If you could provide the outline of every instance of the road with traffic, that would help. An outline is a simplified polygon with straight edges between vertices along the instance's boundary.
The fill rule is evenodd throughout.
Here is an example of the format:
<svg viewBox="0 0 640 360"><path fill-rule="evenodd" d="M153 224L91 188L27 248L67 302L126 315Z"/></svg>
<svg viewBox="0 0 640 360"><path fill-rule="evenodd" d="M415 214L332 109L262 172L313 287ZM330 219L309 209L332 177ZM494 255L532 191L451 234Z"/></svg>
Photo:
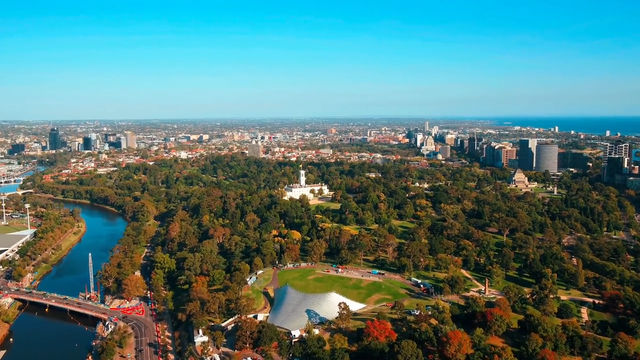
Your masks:
<svg viewBox="0 0 640 360"><path fill-rule="evenodd" d="M133 314L124 315L123 312L117 309L113 309L101 304L77 298L39 291L27 289L16 288L5 286L0 286L0 294L4 297L9 297L15 300L42 304L88 315L104 320L111 319L115 321L121 321L130 326L134 334L135 339L136 359L145 360L151 360L157 357L157 347L155 325L151 313L146 305L142 305L144 310L141 315Z"/></svg>

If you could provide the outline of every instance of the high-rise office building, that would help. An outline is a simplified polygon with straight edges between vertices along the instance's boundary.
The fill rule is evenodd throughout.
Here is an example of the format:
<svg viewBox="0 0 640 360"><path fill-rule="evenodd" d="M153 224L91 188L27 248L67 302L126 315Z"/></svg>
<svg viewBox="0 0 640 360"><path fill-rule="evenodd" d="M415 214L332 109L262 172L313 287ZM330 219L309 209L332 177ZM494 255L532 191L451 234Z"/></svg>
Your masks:
<svg viewBox="0 0 640 360"><path fill-rule="evenodd" d="M95 143L91 136L84 136L82 143L84 152L85 151L93 151L95 146Z"/></svg>
<svg viewBox="0 0 640 360"><path fill-rule="evenodd" d="M606 165L608 159L612 157L616 157L631 158L631 148L629 143L618 142L614 143L610 143L604 144L603 153L603 164Z"/></svg>
<svg viewBox="0 0 640 360"><path fill-rule="evenodd" d="M518 145L519 143L518 164L520 169L527 171L532 171L535 169L536 159L535 160L536 153L537 139L520 139Z"/></svg>
<svg viewBox="0 0 640 360"><path fill-rule="evenodd" d="M539 143L536 147L535 170L541 172L549 171L551 173L556 173L558 168L558 145L550 143Z"/></svg>
<svg viewBox="0 0 640 360"><path fill-rule="evenodd" d="M17 144L12 144L11 147L8 152L9 155L15 155L23 153L26 149L26 145L23 143L15 143Z"/></svg>
<svg viewBox="0 0 640 360"><path fill-rule="evenodd" d="M248 156L251 157L258 157L256 158L262 157L262 146L259 142L255 142L248 145Z"/></svg>
<svg viewBox="0 0 640 360"><path fill-rule="evenodd" d="M126 148L134 149L137 148L137 139L136 134L130 131L125 131L126 144Z"/></svg>
<svg viewBox="0 0 640 360"><path fill-rule="evenodd" d="M451 156L451 149L450 145L442 145L439 150L439 152L445 160Z"/></svg>
<svg viewBox="0 0 640 360"><path fill-rule="evenodd" d="M425 150L430 151L436 151L435 142L432 136L427 136L424 141L424 146Z"/></svg>
<svg viewBox="0 0 640 360"><path fill-rule="evenodd" d="M51 150L57 150L61 148L61 144L60 135L58 128L51 128L49 134L49 138L48 149Z"/></svg>
<svg viewBox="0 0 640 360"><path fill-rule="evenodd" d="M424 132L426 135L429 131L429 123L427 120L424 125Z"/></svg>

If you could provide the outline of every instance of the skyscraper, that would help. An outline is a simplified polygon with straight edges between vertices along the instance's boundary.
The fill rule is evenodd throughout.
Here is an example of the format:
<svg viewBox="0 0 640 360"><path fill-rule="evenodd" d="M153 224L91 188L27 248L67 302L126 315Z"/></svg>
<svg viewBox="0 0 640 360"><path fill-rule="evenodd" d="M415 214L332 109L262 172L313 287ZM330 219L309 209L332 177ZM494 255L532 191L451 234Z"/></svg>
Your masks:
<svg viewBox="0 0 640 360"><path fill-rule="evenodd" d="M130 131L125 131L126 143L126 147L129 148L133 149L137 148L137 139L136 134Z"/></svg>
<svg viewBox="0 0 640 360"><path fill-rule="evenodd" d="M60 136L58 128L51 128L49 134L49 138L48 149L51 150L57 150L61 148L61 143Z"/></svg>
<svg viewBox="0 0 640 360"><path fill-rule="evenodd" d="M518 164L520 169L527 171L532 171L535 169L536 159L536 153L537 139L519 139L519 145Z"/></svg>
<svg viewBox="0 0 640 360"><path fill-rule="evenodd" d="M610 143L604 144L603 155L603 164L606 165L610 157L622 157L627 159L631 157L631 148L629 143L624 143L619 141L615 143Z"/></svg>
<svg viewBox="0 0 640 360"><path fill-rule="evenodd" d="M254 142L248 145L248 156L251 157L258 157L256 158L262 157L262 145L258 142Z"/></svg>
<svg viewBox="0 0 640 360"><path fill-rule="evenodd" d="M95 144L94 141L91 136L87 136L83 137L83 143L82 141L84 151L93 151L94 149Z"/></svg>
<svg viewBox="0 0 640 360"><path fill-rule="evenodd" d="M558 168L558 145L550 143L545 143L541 144L537 144L536 148L535 169L537 171L543 172L548 171L551 173L556 173Z"/></svg>

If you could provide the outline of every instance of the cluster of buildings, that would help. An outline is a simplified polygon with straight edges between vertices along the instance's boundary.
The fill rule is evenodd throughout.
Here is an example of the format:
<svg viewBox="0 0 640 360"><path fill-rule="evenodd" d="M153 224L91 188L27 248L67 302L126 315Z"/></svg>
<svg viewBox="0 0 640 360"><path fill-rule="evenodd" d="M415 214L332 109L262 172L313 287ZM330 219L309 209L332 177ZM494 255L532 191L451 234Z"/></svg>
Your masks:
<svg viewBox="0 0 640 360"><path fill-rule="evenodd" d="M604 143L602 151L602 174L604 183L623 186L636 190L640 190L640 149L634 149L630 143L620 141L613 143Z"/></svg>
<svg viewBox="0 0 640 360"><path fill-rule="evenodd" d="M48 137L46 141L36 141L29 144L21 142L11 144L10 148L7 152L8 155L33 154L38 154L43 151L58 151L62 150L73 151L94 151L114 149L135 149L138 147L136 134L131 131L126 131L122 134L110 133L106 133L101 136L95 133L90 134L85 136L73 137L66 139L62 137L59 128L53 126L48 133Z"/></svg>
<svg viewBox="0 0 640 360"><path fill-rule="evenodd" d="M451 157L451 145L453 145L455 140L455 135L449 134L440 134L438 126L429 127L429 121L425 122L423 131L413 130L408 132L407 136L412 144L417 147L426 158L431 159L443 160Z"/></svg>

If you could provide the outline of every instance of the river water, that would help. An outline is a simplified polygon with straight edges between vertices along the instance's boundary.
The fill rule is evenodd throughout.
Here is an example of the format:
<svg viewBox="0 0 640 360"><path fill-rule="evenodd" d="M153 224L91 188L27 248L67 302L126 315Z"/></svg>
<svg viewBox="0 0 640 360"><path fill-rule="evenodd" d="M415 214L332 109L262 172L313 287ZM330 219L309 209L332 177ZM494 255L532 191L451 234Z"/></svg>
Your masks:
<svg viewBox="0 0 640 360"><path fill-rule="evenodd" d="M86 358L95 335L95 320L88 317L53 309L47 311L44 307L31 305L20 315L11 327L12 344L7 340L2 346L8 350L3 360L48 359L82 360ZM82 217L86 223L86 232L82 239L61 262L56 265L50 273L43 278L38 288L40 290L77 297L79 293L84 291L89 282L88 253L92 254L95 274L108 259L111 250L122 236L126 226L125 220L117 214L96 206L82 204L64 203L67 208L80 208Z"/></svg>

